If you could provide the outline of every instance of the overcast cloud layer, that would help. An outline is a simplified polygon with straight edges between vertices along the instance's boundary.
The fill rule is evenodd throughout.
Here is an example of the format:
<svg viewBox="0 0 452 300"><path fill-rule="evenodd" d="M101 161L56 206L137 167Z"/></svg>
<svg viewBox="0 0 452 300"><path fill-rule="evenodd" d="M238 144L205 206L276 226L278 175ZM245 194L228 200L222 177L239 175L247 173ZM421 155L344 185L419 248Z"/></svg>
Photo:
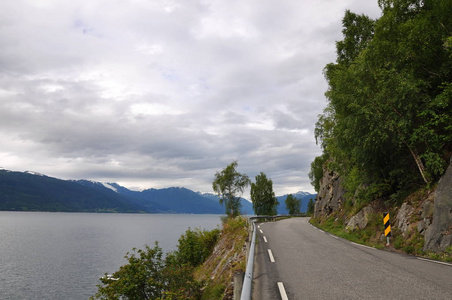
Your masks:
<svg viewBox="0 0 452 300"><path fill-rule="evenodd" d="M326 103L324 95L327 87L322 71L326 64L335 61L335 41L342 39L341 20L346 9L376 18L381 15L376 0L291 0L285 1L251 0L204 1L200 0L146 0L112 1L13 0L0 2L0 167L19 171L32 170L63 179L87 179L116 182L130 188L158 188L181 186L197 191L212 192L211 183L216 171L220 171L235 159L239 162L238 171L247 174L253 179L261 171L271 178L277 195L301 191L314 192L307 175L312 161L320 152L313 135L314 124Z"/></svg>

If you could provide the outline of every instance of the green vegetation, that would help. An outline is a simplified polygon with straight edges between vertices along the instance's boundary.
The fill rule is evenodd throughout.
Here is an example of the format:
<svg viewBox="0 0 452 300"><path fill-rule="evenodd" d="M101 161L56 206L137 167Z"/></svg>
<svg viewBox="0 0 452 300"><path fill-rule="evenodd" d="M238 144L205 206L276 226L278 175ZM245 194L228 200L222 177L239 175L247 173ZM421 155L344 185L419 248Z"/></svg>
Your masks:
<svg viewBox="0 0 452 300"><path fill-rule="evenodd" d="M237 161L233 161L233 162L220 172L216 172L214 180L212 184L213 189L217 194L220 198L219 203L225 206L226 210L226 214L231 217L235 217L240 215L240 209L241 205L240 200L240 196L244 191L246 187L250 185L250 181L248 176L240 173L235 170L238 164Z"/></svg>
<svg viewBox="0 0 452 300"><path fill-rule="evenodd" d="M384 247L386 240L381 240L381 235L383 234L384 228L380 214L374 214L370 217L369 224L363 230L359 230L351 231L347 230L342 218L339 217L339 215L333 215L325 219L317 218L311 218L310 222L314 225L326 231L335 235L354 242L357 243L374 247L380 249Z"/></svg>
<svg viewBox="0 0 452 300"><path fill-rule="evenodd" d="M254 210L256 215L270 215L272 216L277 214L277 207L279 203L274 194L273 189L273 185L272 180L268 179L265 174L262 172L255 177L256 181L255 183L251 183L251 192L250 192Z"/></svg>
<svg viewBox="0 0 452 300"><path fill-rule="evenodd" d="M188 299L199 299L200 295L200 284L194 280L192 273L194 268L188 264L179 264L175 254L168 254L164 259L162 250L156 242L154 249L147 246L143 249L133 249L134 253L128 253L125 257L129 262L110 276L106 275L101 279L102 285L98 285L98 291L92 299Z"/></svg>
<svg viewBox="0 0 452 300"><path fill-rule="evenodd" d="M312 216L314 213L315 205L315 201L311 198L308 203L307 214L308 216Z"/></svg>
<svg viewBox="0 0 452 300"><path fill-rule="evenodd" d="M326 218L311 218L310 223L325 231L353 242L381 249L387 247L392 251L402 252L413 255L448 262L452 262L452 246L440 253L426 252L423 250L424 242L424 236L415 229L408 230L405 234L399 229L393 228L389 248L386 244L386 239L384 236L383 214L379 213L372 214L367 225L364 229L348 230L344 224L344 211L342 212L336 212Z"/></svg>
<svg viewBox="0 0 452 300"><path fill-rule="evenodd" d="M301 200L294 197L292 196L294 195L290 194L286 197L285 204L286 204L286 208L288 211L290 215L296 215L300 214L300 210Z"/></svg>
<svg viewBox="0 0 452 300"><path fill-rule="evenodd" d="M98 286L98 292L90 299L127 299L131 300L152 299L170 299L174 300L189 299L222 299L232 279L232 275L236 270L245 270L245 258L242 252L246 240L248 236L246 218L226 218L222 231L215 229L209 231L197 229L188 229L179 239L178 249L165 255L156 241L154 248L147 246L143 249L133 249L133 253L127 253L125 257L129 262L111 275L106 274L101 280L102 284ZM213 253L214 247L218 248L217 253ZM217 274L215 270L222 270Z"/></svg>
<svg viewBox="0 0 452 300"><path fill-rule="evenodd" d="M202 295L202 300L220 300L226 295L232 296L233 291L231 284L235 272L245 272L246 266L246 257L244 249L248 236L247 223L247 219L243 217L237 217L235 218L228 218L224 220L221 238L216 245L214 253L195 271L195 278L199 281L206 283Z"/></svg>
<svg viewBox="0 0 452 300"><path fill-rule="evenodd" d="M182 235L178 241L179 242L178 249L175 253L178 262L196 267L202 264L208 257L211 253L219 238L220 234L220 229L209 230L211 231L197 229L193 230L189 229Z"/></svg>
<svg viewBox="0 0 452 300"><path fill-rule="evenodd" d="M443 174L452 150L452 17L452 2L443 0L380 0L379 5L383 12L381 17L376 20L347 11L343 19L343 40L337 43L337 61L326 66L324 73L330 87L326 93L328 104L316 123L315 136L322 146L323 155L315 159L311 165L310 179L318 192L319 181L323 174L323 165L343 176L348 206L362 205L376 199L384 199L395 205L402 196L422 186L430 186Z"/></svg>

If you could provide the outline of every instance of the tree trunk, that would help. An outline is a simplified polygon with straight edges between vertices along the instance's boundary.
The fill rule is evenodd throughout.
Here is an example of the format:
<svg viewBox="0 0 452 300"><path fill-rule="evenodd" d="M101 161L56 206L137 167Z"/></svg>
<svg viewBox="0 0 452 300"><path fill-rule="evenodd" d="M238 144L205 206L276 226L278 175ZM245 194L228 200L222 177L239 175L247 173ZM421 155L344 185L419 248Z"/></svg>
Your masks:
<svg viewBox="0 0 452 300"><path fill-rule="evenodd" d="M411 148L408 144L409 143L404 142L406 146L407 146L415 161L417 165L423 179L426 184L430 183L426 176L425 172L425 167L422 161L416 151Z"/></svg>

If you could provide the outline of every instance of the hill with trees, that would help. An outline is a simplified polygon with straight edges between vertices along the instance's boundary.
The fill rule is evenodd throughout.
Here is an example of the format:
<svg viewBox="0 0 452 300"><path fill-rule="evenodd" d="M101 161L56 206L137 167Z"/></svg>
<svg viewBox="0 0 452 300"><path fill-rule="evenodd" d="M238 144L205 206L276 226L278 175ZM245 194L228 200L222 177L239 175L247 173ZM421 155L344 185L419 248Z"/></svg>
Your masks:
<svg viewBox="0 0 452 300"><path fill-rule="evenodd" d="M328 189L336 191L327 207L323 201L316 203L317 216L325 219L334 215L334 220L340 220L343 226L351 221L352 216L366 206L377 212L384 210L393 211L400 221L403 214L397 215L408 207L413 220L417 219L414 212L424 216L421 221L425 223L418 229L401 227L402 242L419 241L417 248L422 248L424 230L433 219L424 207L433 207L431 196L438 181L445 172L452 154L452 17L452 2L441 0L382 0L377 1L382 11L381 17L375 20L346 10L343 20L343 40L336 43L337 61L326 66L324 71L329 87L326 93L328 104L316 123L315 136L324 153L312 162L309 176L317 192ZM405 220L402 224L410 224Z"/></svg>

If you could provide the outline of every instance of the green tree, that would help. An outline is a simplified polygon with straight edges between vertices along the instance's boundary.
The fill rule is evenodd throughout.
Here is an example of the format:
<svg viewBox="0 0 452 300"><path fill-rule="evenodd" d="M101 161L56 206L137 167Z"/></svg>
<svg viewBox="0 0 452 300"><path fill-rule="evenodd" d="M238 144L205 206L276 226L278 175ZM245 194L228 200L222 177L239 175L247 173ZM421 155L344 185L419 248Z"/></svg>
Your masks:
<svg viewBox="0 0 452 300"><path fill-rule="evenodd" d="M315 201L311 198L308 203L307 211L307 215L309 216L312 216L314 214L315 206Z"/></svg>
<svg viewBox="0 0 452 300"><path fill-rule="evenodd" d="M298 199L291 194L290 194L286 197L285 202L286 208L288 211L290 215L295 215L300 214L300 209L301 201L302 200Z"/></svg>
<svg viewBox="0 0 452 300"><path fill-rule="evenodd" d="M328 156L324 154L315 158L313 162L311 164L311 169L308 175L311 181L311 184L314 188L316 192L319 192L320 186L320 180L322 179L323 175L323 170L327 157Z"/></svg>
<svg viewBox="0 0 452 300"><path fill-rule="evenodd" d="M345 183L361 190L370 197L388 195L400 189L407 189L414 184L429 183L439 178L445 170L447 153L452 149L452 65L450 41L452 29L452 2L439 0L379 0L383 15L376 21L347 11L343 21L344 40L337 43L338 63L326 65L325 74L329 87L326 93L328 105L316 124L316 139L321 141L324 151L333 161L328 165L344 176ZM315 163L310 178L316 184L314 172L319 163ZM348 191L353 196L356 191Z"/></svg>
<svg viewBox="0 0 452 300"><path fill-rule="evenodd" d="M212 185L213 189L217 194L220 198L220 204L224 205L226 210L226 214L230 217L235 217L240 215L240 207L241 209L240 197L243 193L245 189L250 183L250 179L246 174L242 174L236 171L236 168L238 164L237 161L233 161L233 162L220 172L216 172L214 180Z"/></svg>
<svg viewBox="0 0 452 300"><path fill-rule="evenodd" d="M256 181L255 183L251 183L251 199L253 204L253 208L257 216L258 215L277 215L277 206L279 203L274 194L273 189L273 185L272 180L267 178L265 174L262 172L255 177Z"/></svg>
<svg viewBox="0 0 452 300"><path fill-rule="evenodd" d="M110 276L105 275L101 280L102 284L98 286L98 291L92 299L107 299L111 300L120 299L138 300L155 299L198 299L200 296L200 287L193 277L193 267L189 265L180 264L172 253L164 259L162 250L156 242L154 249L147 246L143 249L133 249L134 253L127 253L125 257L128 261L128 264L121 266L119 270Z"/></svg>

